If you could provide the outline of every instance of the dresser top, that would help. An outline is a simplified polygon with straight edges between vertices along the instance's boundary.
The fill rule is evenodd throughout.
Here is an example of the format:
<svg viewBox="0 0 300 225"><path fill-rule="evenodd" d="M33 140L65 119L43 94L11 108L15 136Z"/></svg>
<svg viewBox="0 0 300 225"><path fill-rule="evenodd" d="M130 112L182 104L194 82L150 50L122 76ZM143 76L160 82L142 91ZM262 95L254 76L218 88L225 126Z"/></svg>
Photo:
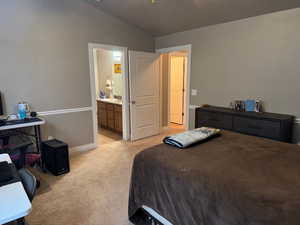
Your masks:
<svg viewBox="0 0 300 225"><path fill-rule="evenodd" d="M294 116L290 115L273 113L263 112L244 112L236 111L230 108L221 107L213 106L208 106L204 107L200 107L196 109L210 112L219 112L236 115L255 118L261 118L277 120L293 120L294 118Z"/></svg>

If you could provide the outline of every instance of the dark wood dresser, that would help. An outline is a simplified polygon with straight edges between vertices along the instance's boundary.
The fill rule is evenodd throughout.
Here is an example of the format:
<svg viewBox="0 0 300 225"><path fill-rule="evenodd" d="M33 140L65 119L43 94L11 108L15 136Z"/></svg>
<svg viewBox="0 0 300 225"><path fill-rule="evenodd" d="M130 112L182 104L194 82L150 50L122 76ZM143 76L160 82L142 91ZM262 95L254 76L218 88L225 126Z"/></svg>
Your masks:
<svg viewBox="0 0 300 225"><path fill-rule="evenodd" d="M204 126L212 127L217 128L229 130L237 132L271 139L284 142L292 142L292 133L294 120L294 116L288 115L269 113L245 112L238 112L228 108L219 107L211 106L206 107L200 107L196 109L196 116L195 127L198 128Z"/></svg>

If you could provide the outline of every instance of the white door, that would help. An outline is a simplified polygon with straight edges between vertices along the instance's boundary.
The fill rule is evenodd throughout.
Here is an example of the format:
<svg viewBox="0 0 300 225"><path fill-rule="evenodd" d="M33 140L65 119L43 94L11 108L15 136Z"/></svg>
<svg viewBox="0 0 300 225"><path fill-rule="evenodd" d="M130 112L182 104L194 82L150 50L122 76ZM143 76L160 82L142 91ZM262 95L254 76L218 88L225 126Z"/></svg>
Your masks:
<svg viewBox="0 0 300 225"><path fill-rule="evenodd" d="M159 125L159 76L159 54L142 52L133 51L129 51L129 69L130 103L131 129L131 140L135 140L155 135L160 133Z"/></svg>
<svg viewBox="0 0 300 225"><path fill-rule="evenodd" d="M183 56L171 56L170 59L170 97L169 122L173 123L182 124L183 124L184 108L184 85L185 63L185 57Z"/></svg>

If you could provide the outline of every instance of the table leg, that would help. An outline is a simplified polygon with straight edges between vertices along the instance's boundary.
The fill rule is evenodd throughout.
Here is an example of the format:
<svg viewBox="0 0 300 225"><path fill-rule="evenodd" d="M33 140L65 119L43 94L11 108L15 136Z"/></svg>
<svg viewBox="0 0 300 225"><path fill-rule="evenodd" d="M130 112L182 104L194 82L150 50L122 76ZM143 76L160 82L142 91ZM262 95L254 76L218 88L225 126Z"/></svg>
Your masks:
<svg viewBox="0 0 300 225"><path fill-rule="evenodd" d="M11 137L8 136L6 137L4 137L3 140L3 146L7 146L9 143L9 138Z"/></svg>
<svg viewBox="0 0 300 225"><path fill-rule="evenodd" d="M41 137L40 126L34 126L35 135L33 136L35 136L36 144L37 149L38 153L41 153Z"/></svg>
<svg viewBox="0 0 300 225"><path fill-rule="evenodd" d="M40 166L43 172L46 172L44 161L43 154L41 147L42 140L40 126L38 125L39 126L34 126L35 135L36 143L37 150L38 152L41 156L40 162Z"/></svg>

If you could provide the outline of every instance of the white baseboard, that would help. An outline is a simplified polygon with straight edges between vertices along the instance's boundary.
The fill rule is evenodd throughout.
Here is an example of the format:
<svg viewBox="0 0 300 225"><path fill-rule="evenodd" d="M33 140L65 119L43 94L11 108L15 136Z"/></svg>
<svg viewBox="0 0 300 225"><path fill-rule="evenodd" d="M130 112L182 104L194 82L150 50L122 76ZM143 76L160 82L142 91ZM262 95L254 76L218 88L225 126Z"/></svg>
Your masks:
<svg viewBox="0 0 300 225"><path fill-rule="evenodd" d="M97 148L97 144L95 143L92 143L88 144L79 146L73 147L70 149L70 153L81 152L93 150Z"/></svg>
<svg viewBox="0 0 300 225"><path fill-rule="evenodd" d="M162 131L166 131L170 128L167 126L163 126L162 129Z"/></svg>

